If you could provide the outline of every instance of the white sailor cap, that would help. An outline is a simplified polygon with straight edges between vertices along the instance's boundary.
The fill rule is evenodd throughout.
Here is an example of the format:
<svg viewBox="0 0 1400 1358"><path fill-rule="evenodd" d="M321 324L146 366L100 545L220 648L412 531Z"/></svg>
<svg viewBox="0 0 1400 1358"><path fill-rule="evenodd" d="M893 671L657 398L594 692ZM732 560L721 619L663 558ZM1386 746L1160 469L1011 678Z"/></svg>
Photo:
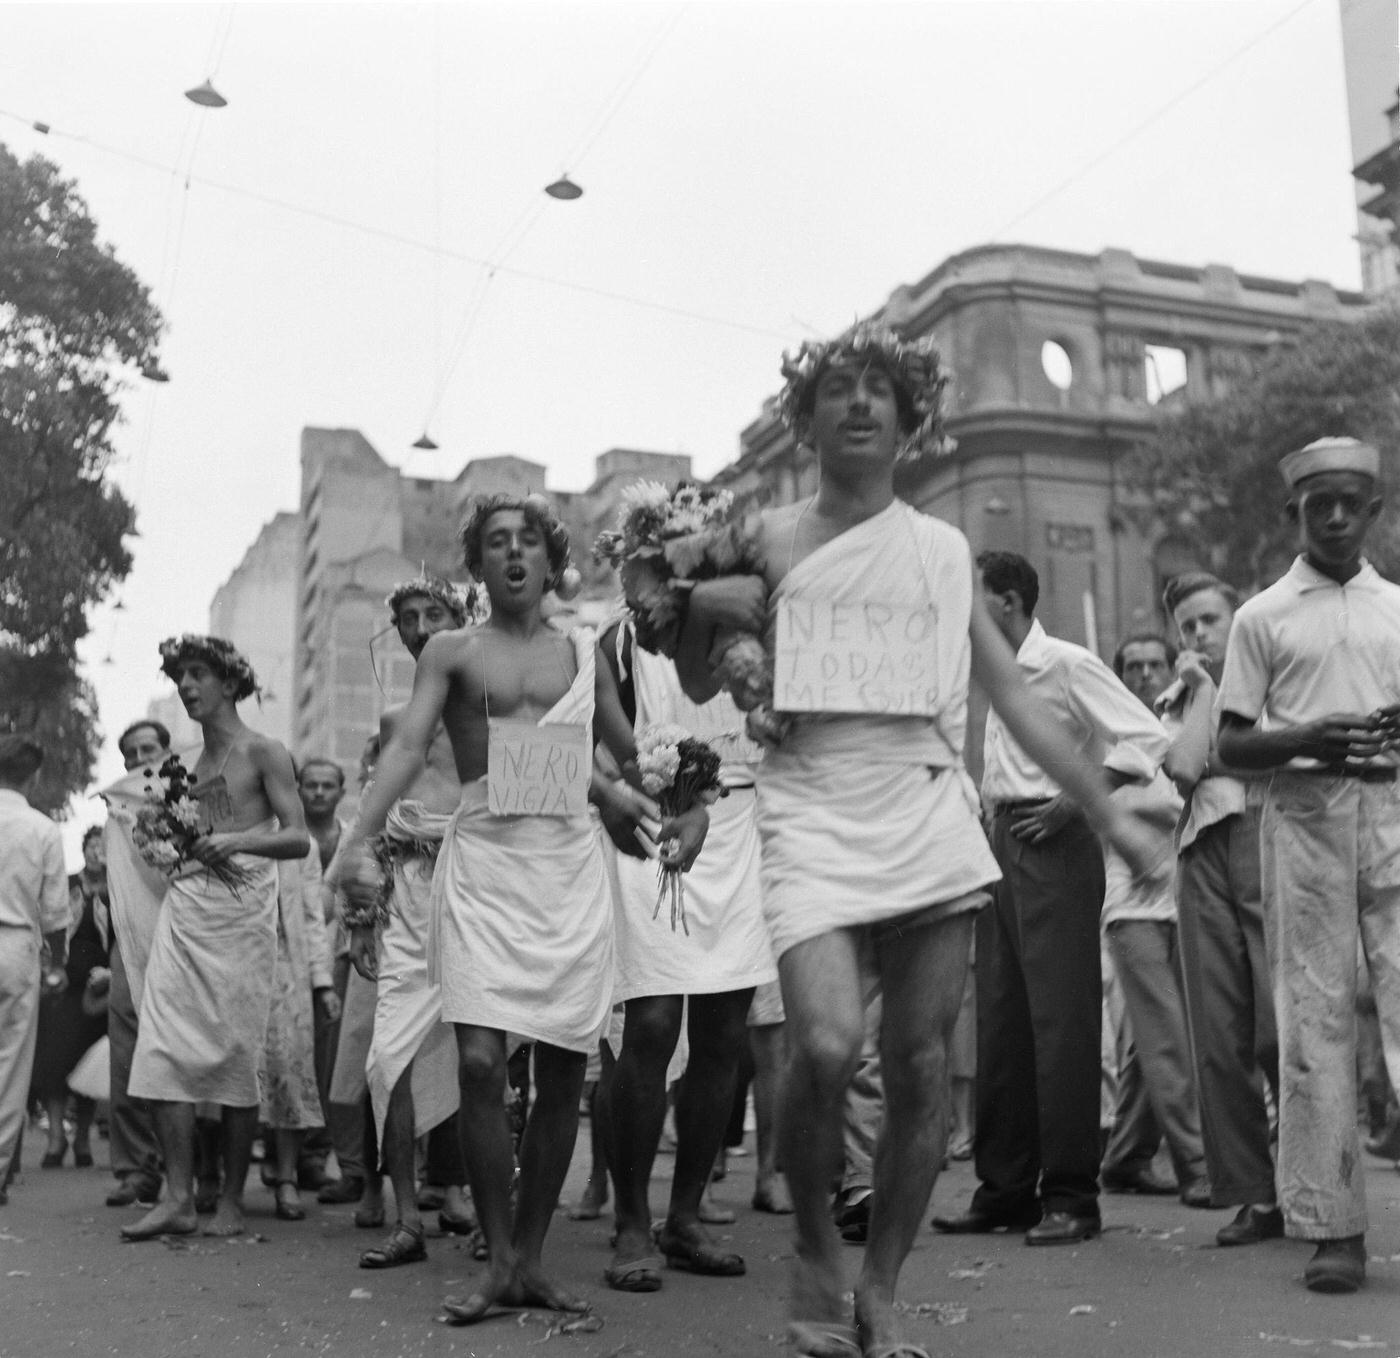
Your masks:
<svg viewBox="0 0 1400 1358"><path fill-rule="evenodd" d="M1356 472L1376 479L1379 474L1379 452L1375 446L1349 437L1324 437L1283 456L1278 463L1284 479L1290 488L1305 478L1319 473L1335 471Z"/></svg>

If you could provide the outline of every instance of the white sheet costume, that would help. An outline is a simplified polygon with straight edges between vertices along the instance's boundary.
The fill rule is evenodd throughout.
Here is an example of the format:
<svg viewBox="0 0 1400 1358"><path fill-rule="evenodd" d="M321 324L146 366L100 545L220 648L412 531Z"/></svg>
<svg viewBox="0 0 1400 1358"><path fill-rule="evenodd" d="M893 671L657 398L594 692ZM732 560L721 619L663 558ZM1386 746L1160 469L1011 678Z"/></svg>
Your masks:
<svg viewBox="0 0 1400 1358"><path fill-rule="evenodd" d="M171 882L165 893L145 975L136 1046L129 1089L133 1097L184 1102L204 1101L231 1107L248 1107L260 1104L259 1073L270 1010L277 949L278 874L275 860L238 854L233 861L245 869L249 879L234 892L201 867ZM274 830L276 821L272 819L252 829L255 834Z"/></svg>
<svg viewBox="0 0 1400 1358"><path fill-rule="evenodd" d="M711 745L722 758L721 778L730 793L709 808L710 824L704 849L684 881L687 933L672 928L666 907L653 919L659 889L655 864L618 855L616 1003L640 997L725 993L775 981L777 973L762 910L759 843L754 776L764 751L744 734L744 718L726 692L699 706L685 697L673 662L631 646L631 672L636 700L636 731L655 723L675 723ZM626 627L618 629L619 651Z"/></svg>
<svg viewBox="0 0 1400 1358"><path fill-rule="evenodd" d="M429 976L428 942L431 920L431 891L434 866L450 816L429 811L412 799L399 801L390 810L383 833L394 867L393 890L379 944L377 998L366 1075L381 1146L391 1093L404 1071L412 1067L411 1083L416 1135L423 1135L455 1113L458 1107L457 1048L453 1028L443 1022L440 988Z"/></svg>
<svg viewBox="0 0 1400 1358"><path fill-rule="evenodd" d="M770 651L778 601L783 597L936 611L937 711L935 717L798 713L780 746L769 752L758 772L759 823L763 849L762 894L776 956L807 939L847 926L871 924L941 905L947 914L978 908L1000 874L978 820L977 797L962 762L970 656L969 624L974 584L968 542L958 530L899 501L839 536L793 566L770 599Z"/></svg>
<svg viewBox="0 0 1400 1358"><path fill-rule="evenodd" d="M148 800L145 789L153 783L143 770L126 775L100 793L110 811L103 837L109 887L111 918L115 935L118 940L134 1007L139 1014L145 973L162 901L169 884L165 876L142 860L130 836L136 813Z"/></svg>
<svg viewBox="0 0 1400 1358"><path fill-rule="evenodd" d="M433 941L430 951L441 986L443 1015L445 1021L497 1029L585 1054L597 1043L611 1006L614 957L613 903L602 853L590 817L493 816L488 809L487 779L483 777L463 785L461 801L448 826L432 885ZM590 728L586 748L592 748L596 645L592 631L577 628L570 633L579 669L568 691L539 723L583 723Z"/></svg>
<svg viewBox="0 0 1400 1358"><path fill-rule="evenodd" d="M332 986L330 949L322 904L319 848L313 840L308 854L302 860L281 860L277 865L279 884L277 951L271 1005L261 1076L263 1122L276 1129L305 1129L325 1124L316 1078L314 1043L313 990Z"/></svg>

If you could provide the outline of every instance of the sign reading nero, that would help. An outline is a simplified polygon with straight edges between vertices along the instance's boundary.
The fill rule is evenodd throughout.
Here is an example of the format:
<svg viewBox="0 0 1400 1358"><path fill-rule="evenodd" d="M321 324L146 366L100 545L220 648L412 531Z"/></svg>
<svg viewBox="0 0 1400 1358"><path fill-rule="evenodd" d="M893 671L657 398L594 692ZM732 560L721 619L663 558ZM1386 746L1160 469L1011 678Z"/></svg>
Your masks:
<svg viewBox="0 0 1400 1358"><path fill-rule="evenodd" d="M226 780L222 773L195 784L191 791L199 807L199 832L206 834L233 829L233 808Z"/></svg>
<svg viewBox="0 0 1400 1358"><path fill-rule="evenodd" d="M585 816L592 766L586 725L575 723L538 724L522 720L494 719L488 723L488 806L492 816L520 815L554 817Z"/></svg>
<svg viewBox="0 0 1400 1358"><path fill-rule="evenodd" d="M781 712L824 712L932 716L939 710L937 666L937 613L935 609L907 609L879 603L779 598L773 710Z"/></svg>

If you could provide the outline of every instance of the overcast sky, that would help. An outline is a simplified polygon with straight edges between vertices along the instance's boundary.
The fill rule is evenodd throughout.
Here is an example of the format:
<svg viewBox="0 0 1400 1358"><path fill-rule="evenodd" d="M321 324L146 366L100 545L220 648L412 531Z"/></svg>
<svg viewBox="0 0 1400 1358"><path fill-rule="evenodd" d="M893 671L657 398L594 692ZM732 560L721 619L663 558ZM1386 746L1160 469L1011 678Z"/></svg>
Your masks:
<svg viewBox="0 0 1400 1358"><path fill-rule="evenodd" d="M834 332L955 252L1000 239L1093 253L1112 244L1151 258L1358 287L1353 190L1337 0L1115 0L1087 3L536 3L487 5L0 5L0 139L21 158L41 153L76 180L105 238L151 287L167 319L164 386L133 382L115 475L139 508L135 570L82 649L110 737L162 690L154 646L163 634L207 628L209 601L271 514L298 504L298 435L304 424L359 427L385 458L418 475L453 475L469 457L510 452L546 464L552 487L586 487L596 455L614 445L686 452L705 475L734 458L739 433L778 384L779 351L808 334ZM225 109L201 110L181 95L209 76L228 100ZM557 203L540 190L566 169L586 193ZM121 768L110 741L100 771L105 780ZM442 450L410 451L425 426Z"/></svg>

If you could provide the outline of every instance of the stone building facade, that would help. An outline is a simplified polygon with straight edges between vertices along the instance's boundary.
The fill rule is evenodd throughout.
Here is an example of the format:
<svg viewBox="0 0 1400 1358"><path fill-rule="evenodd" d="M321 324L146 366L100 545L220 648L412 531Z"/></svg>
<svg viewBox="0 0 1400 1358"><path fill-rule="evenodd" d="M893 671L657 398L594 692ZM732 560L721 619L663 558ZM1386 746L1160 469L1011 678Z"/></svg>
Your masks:
<svg viewBox="0 0 1400 1358"><path fill-rule="evenodd" d="M1363 291L1376 298L1400 289L1400 76L1397 70L1397 53L1400 49L1400 9L1395 0L1339 0L1349 125L1357 203L1358 241Z"/></svg>
<svg viewBox="0 0 1400 1358"><path fill-rule="evenodd" d="M1140 535L1123 512L1125 497L1117 469L1120 454L1149 435L1159 405L1226 391L1265 352L1308 321L1355 315L1365 299L1318 281L1292 282L1242 275L1225 265L1189 266L1139 259L1121 248L1090 255L1021 245L988 245L952 256L917 283L896 289L875 316L907 336L934 335L951 374L947 428L957 445L951 453L902 464L896 485L902 498L961 527L975 549L1017 550L1031 560L1042 577L1041 617L1049 630L1109 655L1124 634L1161 625L1158 600L1163 579L1196 564L1179 542ZM760 503L788 503L815 490L817 473L813 455L795 444L779 419L775 395L741 436L741 456L714 481Z"/></svg>
<svg viewBox="0 0 1400 1358"><path fill-rule="evenodd" d="M262 691L260 699L245 703L242 716L251 726L292 749L294 700L293 661L293 633L286 620L294 616L298 567L302 533L298 514L283 510L265 525L241 562L215 594L210 606L209 633L231 640L251 663Z"/></svg>
<svg viewBox="0 0 1400 1358"><path fill-rule="evenodd" d="M576 563L584 575L584 593L568 608L589 622L609 608L615 586L609 571L594 564L589 550L598 531L612 524L623 488L642 478L671 482L690 476L690 457L617 447L596 457L594 482L583 491L549 491L545 466L510 454L473 459L451 480L406 476L386 461L358 430L307 427L301 437L301 493L298 511L278 514L263 531L211 603L211 632L227 637L247 653L268 693L261 709L244 713L251 725L281 739L298 759L314 755L334 759L352 776L364 744L385 708L408 699L414 665L388 624L385 597L396 583L421 571L460 581L467 578L457 537L460 521L477 496L498 493L550 495L571 533Z"/></svg>

